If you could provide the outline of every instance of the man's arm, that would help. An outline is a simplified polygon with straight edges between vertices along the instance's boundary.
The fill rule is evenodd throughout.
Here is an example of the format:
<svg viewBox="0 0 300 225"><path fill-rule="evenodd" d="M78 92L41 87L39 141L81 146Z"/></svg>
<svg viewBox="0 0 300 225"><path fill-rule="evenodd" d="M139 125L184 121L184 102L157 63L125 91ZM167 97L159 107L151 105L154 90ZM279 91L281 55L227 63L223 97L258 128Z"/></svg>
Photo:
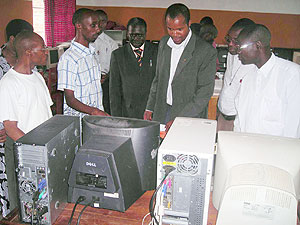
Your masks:
<svg viewBox="0 0 300 225"><path fill-rule="evenodd" d="M7 135L15 141L19 139L20 138L25 135L25 133L17 127L17 121L11 121L7 120L3 122Z"/></svg>
<svg viewBox="0 0 300 225"><path fill-rule="evenodd" d="M76 110L80 112L85 113L91 115L97 115L104 116L108 116L108 114L101 110L95 107L92 107L85 104L81 102L77 99L76 99L74 95L74 91L66 89L64 89L65 97L67 105Z"/></svg>
<svg viewBox="0 0 300 225"><path fill-rule="evenodd" d="M4 143L6 140L6 133L5 128L4 128L0 130L0 143Z"/></svg>
<svg viewBox="0 0 300 225"><path fill-rule="evenodd" d="M281 106L285 108L286 113L284 117L285 122L284 131L284 136L289 137L300 138L300 104L299 106L300 100L300 71L299 67L292 72L295 73L291 76L292 78L288 81L286 90L287 96L286 95L287 103L288 104Z"/></svg>
<svg viewBox="0 0 300 225"><path fill-rule="evenodd" d="M162 53L163 49L163 45L164 45L166 41L163 39L162 39L159 44L158 49L156 67L156 71L155 76L152 82L149 94L145 112L144 113L144 119L147 120L152 120L152 116L154 109L154 108L156 101L157 88L158 84L159 76L159 67Z"/></svg>
<svg viewBox="0 0 300 225"><path fill-rule="evenodd" d="M114 51L112 54L111 58L110 67L109 89L110 105L111 115L114 116L122 116L122 93L123 93L122 89L122 85L118 60L116 55L118 54L116 53L122 53L119 51Z"/></svg>

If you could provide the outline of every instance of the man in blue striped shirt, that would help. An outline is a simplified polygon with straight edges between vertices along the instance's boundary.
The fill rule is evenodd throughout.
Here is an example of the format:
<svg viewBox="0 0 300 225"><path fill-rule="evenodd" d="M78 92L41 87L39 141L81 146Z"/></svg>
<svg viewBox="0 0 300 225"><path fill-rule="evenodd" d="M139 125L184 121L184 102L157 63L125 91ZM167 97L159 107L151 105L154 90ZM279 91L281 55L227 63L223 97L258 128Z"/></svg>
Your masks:
<svg viewBox="0 0 300 225"><path fill-rule="evenodd" d="M86 114L93 115L100 115L104 116L109 115L103 111L101 82L100 84L101 74L100 66L96 61L94 48L89 44L92 42L98 37L99 30L98 23L98 17L92 9L80 8L74 14L72 20L73 25L75 26L76 34L75 38L72 40L70 48L63 54L59 61L58 68L58 90L64 91L65 98L64 105L64 114L67 115L82 116Z"/></svg>

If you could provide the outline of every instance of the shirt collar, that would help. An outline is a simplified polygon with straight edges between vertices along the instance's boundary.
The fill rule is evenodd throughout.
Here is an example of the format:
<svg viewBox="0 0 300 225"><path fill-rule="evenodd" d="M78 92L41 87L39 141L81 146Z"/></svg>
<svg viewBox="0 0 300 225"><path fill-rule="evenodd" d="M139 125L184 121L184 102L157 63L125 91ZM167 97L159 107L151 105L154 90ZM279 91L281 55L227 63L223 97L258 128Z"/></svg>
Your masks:
<svg viewBox="0 0 300 225"><path fill-rule="evenodd" d="M275 64L275 60L276 60L275 56L272 52L271 55L271 56L267 62L260 68L257 70L266 76L268 75Z"/></svg>
<svg viewBox="0 0 300 225"><path fill-rule="evenodd" d="M137 49L142 49L140 50L144 51L145 42L141 47L137 48L135 48L130 42L130 45L133 51Z"/></svg>
<svg viewBox="0 0 300 225"><path fill-rule="evenodd" d="M90 42L89 47L88 49L87 47L83 45L78 42L74 41L76 40L74 38L71 42L71 48L72 48L77 51L81 54L85 56L90 54L94 54L95 50L95 49L91 44Z"/></svg>
<svg viewBox="0 0 300 225"><path fill-rule="evenodd" d="M189 31L189 32L187 36L183 42L179 44L174 43L173 39L170 37L167 43L169 47L178 49L182 47L185 48L190 39L192 35L192 32L190 28Z"/></svg>

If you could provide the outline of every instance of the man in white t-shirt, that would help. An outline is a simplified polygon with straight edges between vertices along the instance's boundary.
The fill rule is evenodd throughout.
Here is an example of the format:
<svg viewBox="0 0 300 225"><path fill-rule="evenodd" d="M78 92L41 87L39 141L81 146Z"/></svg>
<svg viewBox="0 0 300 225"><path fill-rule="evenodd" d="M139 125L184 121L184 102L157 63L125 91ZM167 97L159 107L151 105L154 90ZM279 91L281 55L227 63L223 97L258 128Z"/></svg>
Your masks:
<svg viewBox="0 0 300 225"><path fill-rule="evenodd" d="M105 11L101 10L95 10L96 14L98 15L99 21L98 25L100 30L99 35L95 42L91 44L95 49L96 57L101 67L101 81L103 93L103 105L105 112L110 113L109 87L109 73L111 57L112 52L118 48L118 44L110 37L106 34L105 35L104 31L106 28L108 17Z"/></svg>
<svg viewBox="0 0 300 225"><path fill-rule="evenodd" d="M37 65L45 65L46 63L48 53L43 40L38 34L30 31L24 31L16 36L14 43L17 52L18 60L14 67L9 70L0 81L0 105L5 106L0 108L0 122L3 122L7 135L15 141L45 121L52 117L52 113L50 107L53 104L48 90L42 75L32 69Z"/></svg>

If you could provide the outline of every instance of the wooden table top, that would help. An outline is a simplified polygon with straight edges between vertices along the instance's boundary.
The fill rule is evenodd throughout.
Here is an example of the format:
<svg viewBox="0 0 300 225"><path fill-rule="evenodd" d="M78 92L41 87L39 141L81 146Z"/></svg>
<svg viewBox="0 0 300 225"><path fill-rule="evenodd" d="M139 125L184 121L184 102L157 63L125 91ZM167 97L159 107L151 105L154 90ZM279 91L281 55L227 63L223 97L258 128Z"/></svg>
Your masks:
<svg viewBox="0 0 300 225"><path fill-rule="evenodd" d="M91 207L87 207L81 216L80 225L141 225L144 217L149 211L149 204L153 191L148 191L140 198L124 213L116 211L104 209L95 208ZM54 225L67 225L74 205L73 203L68 203L66 207L62 213L55 222ZM213 206L211 201L210 201L208 221L207 225L216 225L217 210ZM20 224L19 222L17 210L6 219L4 218L0 223L1 224ZM75 225L80 212L84 206L82 205L77 205L75 213L72 221L72 225ZM145 218L144 224L148 225L150 221L150 215Z"/></svg>

